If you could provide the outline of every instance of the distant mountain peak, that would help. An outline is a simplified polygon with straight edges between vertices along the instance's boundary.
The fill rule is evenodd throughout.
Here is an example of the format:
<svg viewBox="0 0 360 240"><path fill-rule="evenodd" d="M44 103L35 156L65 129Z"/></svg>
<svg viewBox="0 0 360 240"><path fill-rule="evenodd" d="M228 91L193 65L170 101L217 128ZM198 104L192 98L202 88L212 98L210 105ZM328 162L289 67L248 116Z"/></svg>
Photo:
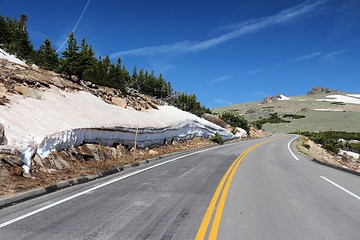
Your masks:
<svg viewBox="0 0 360 240"><path fill-rule="evenodd" d="M309 95L321 93L330 94L337 92L340 92L337 90L333 90L328 88L317 86L315 87L314 87L306 94Z"/></svg>

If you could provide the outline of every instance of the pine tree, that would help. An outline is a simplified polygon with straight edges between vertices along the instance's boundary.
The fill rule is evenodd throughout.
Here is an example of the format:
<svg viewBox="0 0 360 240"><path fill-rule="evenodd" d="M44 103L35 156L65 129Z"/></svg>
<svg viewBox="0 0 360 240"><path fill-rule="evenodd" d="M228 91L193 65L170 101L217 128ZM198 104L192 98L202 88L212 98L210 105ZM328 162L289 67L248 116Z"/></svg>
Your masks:
<svg viewBox="0 0 360 240"><path fill-rule="evenodd" d="M24 14L22 14L19 21L17 22L18 26L16 29L16 46L15 50L18 56L22 58L27 60L32 58L34 52L33 47L29 39L29 35L28 35L26 23L28 19L28 17Z"/></svg>
<svg viewBox="0 0 360 240"><path fill-rule="evenodd" d="M47 70L53 70L53 71L57 70L59 66L59 62L58 55L55 50L52 46L51 42L47 37L36 52L35 63Z"/></svg>
<svg viewBox="0 0 360 240"><path fill-rule="evenodd" d="M81 48L80 52L77 53L77 62L75 71L75 75L80 79L83 79L83 75L88 72L92 70L95 66L96 62L95 53L93 50L91 44L90 46L86 43L86 39L84 38L83 37L82 42L80 48Z"/></svg>
<svg viewBox="0 0 360 240"><path fill-rule="evenodd" d="M63 57L62 66L62 71L66 73L68 75L69 79L75 74L78 67L78 57L79 59L78 53L79 47L76 40L74 35L72 31L68 37L67 43L68 45L65 51L62 52Z"/></svg>

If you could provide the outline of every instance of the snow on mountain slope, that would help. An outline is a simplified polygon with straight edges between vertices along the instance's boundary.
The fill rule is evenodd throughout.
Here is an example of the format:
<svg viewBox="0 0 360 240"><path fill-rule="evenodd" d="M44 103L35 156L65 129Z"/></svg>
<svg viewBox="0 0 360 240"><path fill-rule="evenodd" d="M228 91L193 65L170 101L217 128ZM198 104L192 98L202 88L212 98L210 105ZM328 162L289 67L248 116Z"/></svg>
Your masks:
<svg viewBox="0 0 360 240"><path fill-rule="evenodd" d="M0 47L0 58L3 59L8 60L8 61L16 63L21 65L26 66L25 62L17 58L13 55L9 54L2 49Z"/></svg>
<svg viewBox="0 0 360 240"><path fill-rule="evenodd" d="M7 145L1 147L2 150L17 149L22 153L25 169L28 170L26 166L30 166L31 156L36 153L44 159L51 151L65 149L82 144L84 142L93 142L108 145L120 143L132 146L134 142L136 129L138 129L138 146L144 147L154 145L161 145L165 139L169 142L174 139L179 140L185 140L196 136L207 137L219 132L225 140L235 138L230 132L214 124L194 115L171 106L158 106L159 110L137 111L131 108L123 108L109 104L88 92L68 92L52 87L52 91L39 91L41 99L30 98L19 95L8 94L7 97L11 103L0 107L0 121L4 126Z"/></svg>
<svg viewBox="0 0 360 240"><path fill-rule="evenodd" d="M360 99L355 97L360 95L356 94L346 94L349 96L341 95L329 95L324 99L318 99L315 101L320 101L337 102L341 102L355 104L360 104Z"/></svg>

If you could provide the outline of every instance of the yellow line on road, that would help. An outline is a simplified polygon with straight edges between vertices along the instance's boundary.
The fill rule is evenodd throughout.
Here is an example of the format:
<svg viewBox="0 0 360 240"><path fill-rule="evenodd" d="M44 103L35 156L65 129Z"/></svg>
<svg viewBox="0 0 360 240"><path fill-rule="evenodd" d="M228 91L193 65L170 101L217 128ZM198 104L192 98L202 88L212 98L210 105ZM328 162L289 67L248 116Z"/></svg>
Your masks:
<svg viewBox="0 0 360 240"><path fill-rule="evenodd" d="M195 238L196 240L200 240L205 239L206 233L217 202L218 204L215 215L213 219L212 225L208 239L216 239L222 215L223 209L225 204L228 191L234 175L237 169L241 162L249 152L258 147L268 142L275 140L276 139L272 139L257 144L249 148L238 157L231 165L221 180L211 200L207 210L201 223ZM221 196L219 202L218 201L221 192Z"/></svg>

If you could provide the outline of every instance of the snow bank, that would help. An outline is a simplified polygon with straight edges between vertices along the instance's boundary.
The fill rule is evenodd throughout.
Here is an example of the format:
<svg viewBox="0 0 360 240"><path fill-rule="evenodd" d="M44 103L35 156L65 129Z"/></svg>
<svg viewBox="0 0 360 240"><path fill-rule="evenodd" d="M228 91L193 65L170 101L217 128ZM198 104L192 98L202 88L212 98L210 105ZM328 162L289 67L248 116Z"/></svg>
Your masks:
<svg viewBox="0 0 360 240"><path fill-rule="evenodd" d="M315 109L313 110L318 111L333 112L344 112L344 110L340 109Z"/></svg>
<svg viewBox="0 0 360 240"><path fill-rule="evenodd" d="M27 66L24 61L21 60L17 58L13 55L9 54L2 49L0 47L0 58L3 59L25 66Z"/></svg>
<svg viewBox="0 0 360 240"><path fill-rule="evenodd" d="M279 95L278 96L278 100L290 100L290 98L285 96L281 94Z"/></svg>
<svg viewBox="0 0 360 240"><path fill-rule="evenodd" d="M354 97L342 95L329 95L324 99L316 99L316 101L320 101L337 102L349 103L356 104L360 104L360 99Z"/></svg>
<svg viewBox="0 0 360 240"><path fill-rule="evenodd" d="M347 94L347 96L358 98L360 98L360 94Z"/></svg>
<svg viewBox="0 0 360 240"><path fill-rule="evenodd" d="M341 155L345 155L353 157L355 159L360 159L360 154L354 152L342 150L340 150L339 153Z"/></svg>
<svg viewBox="0 0 360 240"><path fill-rule="evenodd" d="M36 153L44 159L51 151L65 149L85 143L98 143L110 146L117 143L134 146L136 128L138 130L138 147L154 146L163 144L165 140L169 142L173 140L184 140L199 136L208 137L217 132L222 136L225 141L235 137L230 132L214 124L194 115L171 106L159 106L159 110L154 109L142 112L130 108L126 109L107 103L88 92L76 92L70 93L58 89L54 90L41 92L41 100L15 95L6 95L12 105L0 106L0 121L4 126L7 145L1 147L0 151L9 151L9 149L18 149L23 159L26 171L30 163L31 156Z"/></svg>

